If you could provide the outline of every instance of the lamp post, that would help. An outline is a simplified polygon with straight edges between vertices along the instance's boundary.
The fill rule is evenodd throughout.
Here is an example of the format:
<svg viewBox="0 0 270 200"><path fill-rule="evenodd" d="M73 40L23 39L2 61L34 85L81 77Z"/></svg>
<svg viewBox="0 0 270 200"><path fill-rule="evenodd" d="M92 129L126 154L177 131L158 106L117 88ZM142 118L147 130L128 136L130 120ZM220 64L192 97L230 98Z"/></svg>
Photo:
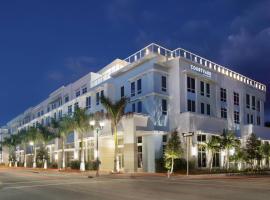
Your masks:
<svg viewBox="0 0 270 200"><path fill-rule="evenodd" d="M189 173L189 147L190 139L189 141L190 137L192 137L194 134L194 132L191 132L187 133L183 133L183 137L187 138L186 139L186 150L187 156L186 154L187 159L186 163L187 162L186 176L187 175L188 177Z"/></svg>
<svg viewBox="0 0 270 200"><path fill-rule="evenodd" d="M99 167L100 163L99 156L99 145L98 141L99 131L102 130L105 124L103 121L99 121L91 120L89 123L92 128L96 130L96 163L97 167L96 165L97 169L96 176L99 176Z"/></svg>

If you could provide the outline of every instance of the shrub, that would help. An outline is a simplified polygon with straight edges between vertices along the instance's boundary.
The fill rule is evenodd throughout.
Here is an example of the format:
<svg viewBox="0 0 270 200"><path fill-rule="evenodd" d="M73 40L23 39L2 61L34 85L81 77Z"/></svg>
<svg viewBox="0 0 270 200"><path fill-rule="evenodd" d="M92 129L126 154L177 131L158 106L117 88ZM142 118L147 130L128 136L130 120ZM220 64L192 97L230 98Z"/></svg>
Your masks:
<svg viewBox="0 0 270 200"><path fill-rule="evenodd" d="M85 166L86 170L97 170L97 165L96 161L88 161L90 162L86 162Z"/></svg>
<svg viewBox="0 0 270 200"><path fill-rule="evenodd" d="M70 165L71 169L80 169L80 161L78 160L74 160L70 162Z"/></svg>
<svg viewBox="0 0 270 200"><path fill-rule="evenodd" d="M186 165L187 163L185 159L183 158L179 158L181 159L175 159L175 168L174 166L175 171L184 170L186 170ZM156 172L166 172L166 168L164 166L165 163L163 158L158 158L160 159L156 159ZM194 160L190 160L189 163L189 169L194 169L195 167L195 162Z"/></svg>
<svg viewBox="0 0 270 200"><path fill-rule="evenodd" d="M58 164L55 162L51 162L53 163L49 163L48 166L49 168L53 169L57 169L58 168Z"/></svg>

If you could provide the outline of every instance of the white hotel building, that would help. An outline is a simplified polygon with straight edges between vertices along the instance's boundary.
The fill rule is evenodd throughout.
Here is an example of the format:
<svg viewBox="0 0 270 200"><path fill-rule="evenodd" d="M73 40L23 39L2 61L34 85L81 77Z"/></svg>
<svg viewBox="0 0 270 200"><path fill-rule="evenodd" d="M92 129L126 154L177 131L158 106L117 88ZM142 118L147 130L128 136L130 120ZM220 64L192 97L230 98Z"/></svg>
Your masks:
<svg viewBox="0 0 270 200"><path fill-rule="evenodd" d="M207 141L212 135L221 135L224 129L234 130L240 138L245 138L249 133L254 133L263 140L270 140L270 129L264 128L264 104L266 96L266 86L260 83L190 52L180 48L172 51L155 44L151 44L125 59L116 59L96 73L91 72L75 82L60 88L50 94L48 98L39 104L29 109L9 122L6 126L11 135L19 129L32 126L37 123L46 124L53 118L57 119L64 115L72 113L76 106L87 108L90 114L104 109L99 100L102 94L116 101L124 96L131 98L125 112L133 113L123 118L119 126L119 151L120 169L130 172L138 171L155 172L155 160L162 157L164 144L166 143L168 133L176 128L181 133L195 133L190 141L190 157L194 159L197 167L207 167L208 156L206 150L200 147L199 143ZM113 140L110 129L110 125L108 121L99 136L99 154L101 161L101 170L113 170ZM79 159L79 141L76 133L71 133L67 140L65 150L67 162ZM95 135L92 131L85 136L85 153L87 162L95 159ZM60 141L57 139L48 145L51 161L61 162L61 152ZM216 155L215 166L222 166L222 153ZM23 151L18 151L19 155L23 155Z"/></svg>

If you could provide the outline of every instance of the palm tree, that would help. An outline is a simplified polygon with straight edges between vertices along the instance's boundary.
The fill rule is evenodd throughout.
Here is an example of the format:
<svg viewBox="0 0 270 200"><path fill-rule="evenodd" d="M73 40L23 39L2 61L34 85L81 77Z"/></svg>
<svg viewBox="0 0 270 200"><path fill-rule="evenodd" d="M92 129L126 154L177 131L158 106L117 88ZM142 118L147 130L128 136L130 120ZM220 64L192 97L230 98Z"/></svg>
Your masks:
<svg viewBox="0 0 270 200"><path fill-rule="evenodd" d="M89 131L91 127L89 123L90 117L91 116L87 114L87 110L84 108L85 109L80 108L76 108L71 121L71 125L72 129L76 131L76 133L78 133L81 139L81 146L80 144L81 152L81 158L80 169L81 171L85 171L85 164L84 147L84 141L83 143L84 134L88 132Z"/></svg>
<svg viewBox="0 0 270 200"><path fill-rule="evenodd" d="M36 146L39 141L42 141L42 135L39 130L39 129L35 127L31 127L28 129L29 139L30 140L32 144L31 144L33 147L34 152L33 163L33 168L36 168L37 164L36 166Z"/></svg>
<svg viewBox="0 0 270 200"><path fill-rule="evenodd" d="M212 136L210 140L206 143L206 148L208 149L210 156L210 163L209 161L210 173L212 170L213 164L213 160L215 153L219 152L220 148L221 148L220 145L220 138L215 136Z"/></svg>
<svg viewBox="0 0 270 200"><path fill-rule="evenodd" d="M38 125L38 128L39 132L41 135L40 139L42 140L43 144L43 151L39 151L45 153L43 159L42 159L44 163L44 169L47 169L48 160L48 156L45 156L46 153L46 155L48 154L47 151L46 147L48 142L54 139L56 136L49 128L41 125Z"/></svg>
<svg viewBox="0 0 270 200"><path fill-rule="evenodd" d="M9 155L9 167L13 166L12 165L12 161L14 160L14 155L13 157L14 153L14 148L13 150L14 145L13 145L11 137L6 137L2 142L2 146L4 146L8 147Z"/></svg>
<svg viewBox="0 0 270 200"><path fill-rule="evenodd" d="M243 161L244 163L247 159L247 154L245 150L246 149L244 149L239 146L240 147L236 148L236 150L235 154L230 157L230 161L231 160L237 163L237 166L238 170L241 170L242 168Z"/></svg>
<svg viewBox="0 0 270 200"><path fill-rule="evenodd" d="M119 123L124 115L125 108L128 102L128 99L124 97L114 103L108 98L104 96L101 96L101 102L107 111L109 117L111 121L112 131L112 133L114 137L114 143L115 147L114 152L114 172L119 172L119 167L117 155L118 149L118 131L117 127Z"/></svg>
<svg viewBox="0 0 270 200"><path fill-rule="evenodd" d="M228 171L229 167L229 151L234 148L238 146L238 141L236 137L234 132L232 131L224 130L224 131L221 137L221 150L222 148L225 152L224 165Z"/></svg>
<svg viewBox="0 0 270 200"><path fill-rule="evenodd" d="M23 129L19 131L18 134L20 138L20 140L24 150L24 166L26 169L27 165L27 157L26 153L27 149L27 146L29 142L29 136L28 132L24 129Z"/></svg>
<svg viewBox="0 0 270 200"><path fill-rule="evenodd" d="M52 126L53 131L57 137L61 139L62 143L62 169L65 169L66 165L65 164L65 153L64 151L66 138L71 131L73 131L72 126L72 121L71 117L67 116L65 116L59 121L54 120L53 119L51 128Z"/></svg>

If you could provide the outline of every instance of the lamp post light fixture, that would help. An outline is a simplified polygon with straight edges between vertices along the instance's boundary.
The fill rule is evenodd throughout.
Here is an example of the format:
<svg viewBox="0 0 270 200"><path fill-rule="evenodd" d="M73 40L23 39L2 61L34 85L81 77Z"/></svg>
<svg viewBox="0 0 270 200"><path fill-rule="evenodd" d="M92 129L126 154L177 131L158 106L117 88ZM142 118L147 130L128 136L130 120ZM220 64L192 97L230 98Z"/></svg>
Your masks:
<svg viewBox="0 0 270 200"><path fill-rule="evenodd" d="M99 142L98 144L99 131L103 129L105 125L104 121L99 121L91 120L89 123L92 128L96 130L96 163L97 167L96 165L97 169L96 176L99 176L99 167L100 163L99 156Z"/></svg>
<svg viewBox="0 0 270 200"><path fill-rule="evenodd" d="M190 140L189 140L192 136L193 138L194 132L190 132L188 133L183 133L183 137L187 138L186 139L186 152L187 162L186 160L187 164L186 174L188 177L189 173L189 148Z"/></svg>

